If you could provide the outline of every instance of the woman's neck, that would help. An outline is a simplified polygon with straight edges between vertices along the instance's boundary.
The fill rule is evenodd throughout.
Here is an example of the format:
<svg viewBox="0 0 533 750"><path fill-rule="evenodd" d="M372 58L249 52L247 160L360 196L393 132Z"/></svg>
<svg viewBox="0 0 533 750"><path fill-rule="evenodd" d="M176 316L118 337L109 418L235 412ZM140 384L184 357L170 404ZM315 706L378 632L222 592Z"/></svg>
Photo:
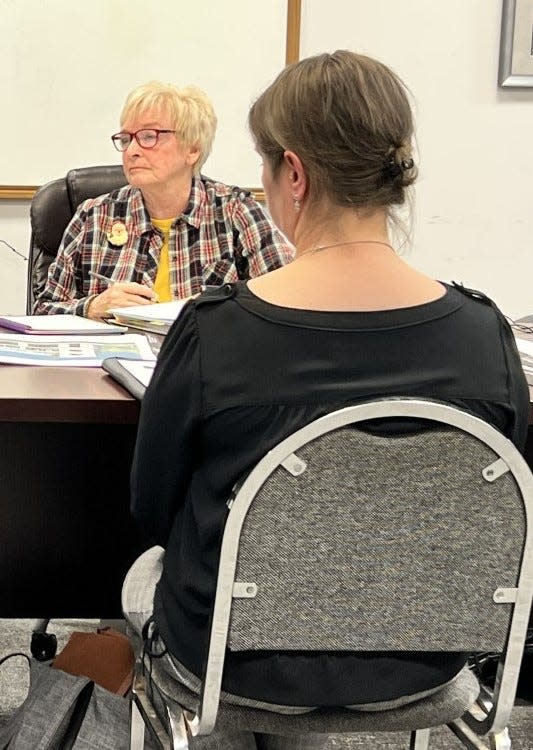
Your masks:
<svg viewBox="0 0 533 750"><path fill-rule="evenodd" d="M294 234L294 242L296 249L296 257L317 251L321 248L337 247L370 244L382 244L390 247L390 242L388 238L385 213L380 211L365 217L358 216L353 209L341 209L328 214L327 219L314 218L309 221L303 216L296 226Z"/></svg>
<svg viewBox="0 0 533 750"><path fill-rule="evenodd" d="M386 230L386 213L382 211L360 216L352 209L331 210L329 206L317 219L309 213L310 219L302 210L292 234L297 249L294 262L248 282L249 289L263 300L279 306L297 309L331 311L371 311L397 309L431 302L445 294L444 286L412 268L399 257L390 244Z"/></svg>
<svg viewBox="0 0 533 750"><path fill-rule="evenodd" d="M189 201L192 184L192 178L185 184L181 183L178 185L156 185L141 188L143 199L147 210L151 218L158 219L166 219L178 217L182 214Z"/></svg>

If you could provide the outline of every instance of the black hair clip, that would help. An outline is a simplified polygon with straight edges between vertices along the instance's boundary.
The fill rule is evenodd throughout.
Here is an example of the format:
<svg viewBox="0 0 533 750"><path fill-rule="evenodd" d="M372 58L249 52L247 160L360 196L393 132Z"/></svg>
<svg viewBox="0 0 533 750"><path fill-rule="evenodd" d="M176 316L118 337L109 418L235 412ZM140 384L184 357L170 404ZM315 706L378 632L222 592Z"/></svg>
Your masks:
<svg viewBox="0 0 533 750"><path fill-rule="evenodd" d="M385 176L386 177L391 180L395 180L400 174L413 168L414 166L414 161L412 158L404 159L399 163L396 162L393 156L391 156L389 161L386 164L383 171Z"/></svg>

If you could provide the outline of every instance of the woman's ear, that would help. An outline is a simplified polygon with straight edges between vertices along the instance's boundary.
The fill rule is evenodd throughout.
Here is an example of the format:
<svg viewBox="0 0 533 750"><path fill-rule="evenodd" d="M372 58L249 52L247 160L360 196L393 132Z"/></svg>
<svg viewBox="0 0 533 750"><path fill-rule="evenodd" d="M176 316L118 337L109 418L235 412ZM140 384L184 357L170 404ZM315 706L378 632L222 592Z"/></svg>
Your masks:
<svg viewBox="0 0 533 750"><path fill-rule="evenodd" d="M285 151L283 157L288 177L292 195L294 199L301 202L305 196L307 188L307 177L302 163L299 157L295 152L289 151Z"/></svg>
<svg viewBox="0 0 533 750"><path fill-rule="evenodd" d="M186 156L186 160L187 164L193 167L199 159L200 155L200 150L198 146L194 145L194 146L189 147L188 152Z"/></svg>

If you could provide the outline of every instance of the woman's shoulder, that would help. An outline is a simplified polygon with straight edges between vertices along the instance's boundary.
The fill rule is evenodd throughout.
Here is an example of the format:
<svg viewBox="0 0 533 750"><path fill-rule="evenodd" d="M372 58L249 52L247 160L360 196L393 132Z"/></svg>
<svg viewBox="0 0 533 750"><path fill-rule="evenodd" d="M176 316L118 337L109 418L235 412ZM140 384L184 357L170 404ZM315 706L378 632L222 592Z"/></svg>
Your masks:
<svg viewBox="0 0 533 750"><path fill-rule="evenodd" d="M228 283L218 286L207 286L204 291L193 300L193 302L196 308L219 303L233 298L238 294L239 288L239 284L233 283Z"/></svg>
<svg viewBox="0 0 533 750"><path fill-rule="evenodd" d="M203 192L206 203L212 207L215 211L221 211L225 214L232 215L240 214L242 216L248 216L252 215L256 220L263 219L265 215L264 209L250 189L217 181L200 174L195 183L197 189Z"/></svg>
<svg viewBox="0 0 533 750"><path fill-rule="evenodd" d="M243 200L252 195L251 191L232 184L225 183L211 178L204 175L201 175L196 178L196 184L203 189L212 200L219 199L239 199Z"/></svg>
<svg viewBox="0 0 533 750"><path fill-rule="evenodd" d="M78 206L77 211L86 215L93 213L97 213L100 211L107 211L112 206L123 204L123 205L142 203L142 197L139 190L128 185L126 185L111 192L87 199Z"/></svg>
<svg viewBox="0 0 533 750"><path fill-rule="evenodd" d="M226 283L219 286L208 286L202 293L191 300L191 304L186 306L188 317L194 320L199 338L208 340L219 339L234 335L244 314L240 301L246 290L245 282Z"/></svg>
<svg viewBox="0 0 533 750"><path fill-rule="evenodd" d="M464 313L473 323L478 322L484 322L486 325L491 323L508 328L508 322L504 314L497 305L487 294L480 290L467 287L460 283L452 281L448 288L450 296L457 295L461 300Z"/></svg>
<svg viewBox="0 0 533 750"><path fill-rule="evenodd" d="M462 295L466 298L490 307L495 307L495 303L490 298L490 297L480 290L464 286L463 283L452 281L449 287Z"/></svg>
<svg viewBox="0 0 533 750"><path fill-rule="evenodd" d="M151 228L150 219L145 207L140 189L127 185L110 192L87 200L79 205L72 219L72 225L78 227L84 231L103 232L107 234L116 234L114 225L124 225L119 228L126 230L125 234L126 240L128 235L137 236Z"/></svg>
<svg viewBox="0 0 533 750"><path fill-rule="evenodd" d="M238 293L238 284L228 283L219 286L209 286L200 294L188 300L180 312L171 330L175 328L195 328L198 335L199 333L199 324L206 322L205 330L211 333L221 310L221 305L226 302L235 298Z"/></svg>

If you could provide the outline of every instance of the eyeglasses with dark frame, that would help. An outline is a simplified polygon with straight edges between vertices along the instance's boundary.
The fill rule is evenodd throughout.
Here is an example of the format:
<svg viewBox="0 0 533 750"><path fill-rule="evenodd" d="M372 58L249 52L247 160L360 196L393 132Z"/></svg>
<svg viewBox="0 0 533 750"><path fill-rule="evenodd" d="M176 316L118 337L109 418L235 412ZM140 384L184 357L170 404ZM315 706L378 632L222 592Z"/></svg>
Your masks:
<svg viewBox="0 0 533 750"><path fill-rule="evenodd" d="M111 139L116 149L121 152L126 151L134 138L142 149L153 149L157 144L161 133L175 133L175 130L165 129L148 129L144 128L134 132L122 131L111 136Z"/></svg>

